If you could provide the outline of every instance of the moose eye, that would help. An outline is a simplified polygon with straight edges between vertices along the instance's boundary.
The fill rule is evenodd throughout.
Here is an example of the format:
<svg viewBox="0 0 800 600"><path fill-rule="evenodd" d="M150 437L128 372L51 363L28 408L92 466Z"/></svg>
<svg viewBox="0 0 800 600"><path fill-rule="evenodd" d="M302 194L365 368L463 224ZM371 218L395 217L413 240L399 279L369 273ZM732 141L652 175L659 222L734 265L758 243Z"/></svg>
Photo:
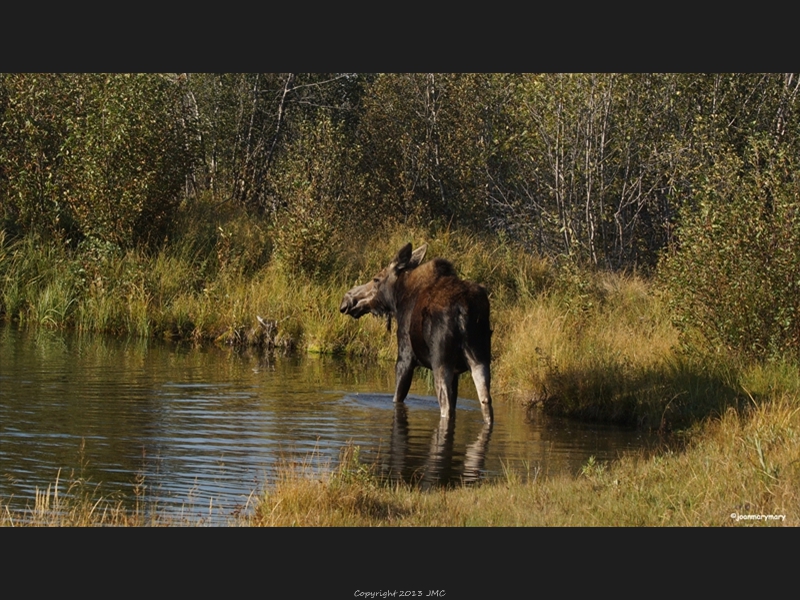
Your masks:
<svg viewBox="0 0 800 600"><path fill-rule="evenodd" d="M376 284L380 282L380 279L376 277L374 278L373 279L373 283L377 283Z"/></svg>

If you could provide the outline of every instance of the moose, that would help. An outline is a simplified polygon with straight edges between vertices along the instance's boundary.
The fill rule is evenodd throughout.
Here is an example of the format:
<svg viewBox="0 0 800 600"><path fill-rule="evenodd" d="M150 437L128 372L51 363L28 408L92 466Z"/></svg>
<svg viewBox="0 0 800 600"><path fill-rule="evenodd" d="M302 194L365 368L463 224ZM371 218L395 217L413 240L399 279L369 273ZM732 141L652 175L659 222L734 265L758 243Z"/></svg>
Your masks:
<svg viewBox="0 0 800 600"><path fill-rule="evenodd" d="M415 368L421 366L431 370L442 419L454 419L458 388L458 376L469 370L476 386L485 424L492 425L493 417L490 389L491 331L489 319L490 307L487 292L481 285L460 279L451 263L443 258L435 258L421 265L427 250L427 243L413 251L410 243L401 248L390 263L370 281L346 291L339 311L357 319L368 313L387 317L389 328L393 316L397 323L398 357L396 363L396 385L393 401L402 404L408 393Z"/></svg>

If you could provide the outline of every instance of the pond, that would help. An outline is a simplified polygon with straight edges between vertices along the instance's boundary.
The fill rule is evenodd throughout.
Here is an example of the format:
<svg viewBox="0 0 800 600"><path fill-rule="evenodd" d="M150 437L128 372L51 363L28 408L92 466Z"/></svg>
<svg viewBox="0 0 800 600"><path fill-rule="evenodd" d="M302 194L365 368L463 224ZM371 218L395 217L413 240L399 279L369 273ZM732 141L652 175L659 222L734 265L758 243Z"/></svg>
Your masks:
<svg viewBox="0 0 800 600"><path fill-rule="evenodd" d="M336 467L343 448L358 446L359 457L388 479L408 481L425 488L446 485L465 485L512 476L531 478L563 472L577 473L591 456L605 462L652 444L652 439L642 433L608 425L589 424L528 414L522 406L495 398L495 426L485 427L470 376L462 376L455 426L441 426L437 402L424 377L418 377L404 406L393 406L394 367L389 363L311 356L269 356L217 347L194 347L152 340L126 339L39 330L27 331L0 325L0 504L20 508L32 504L36 493L60 481L81 481L94 487L98 496L132 502L145 498L167 514L214 514L221 521L247 505L249 497L274 481L276 469L289 463L315 474Z"/></svg>

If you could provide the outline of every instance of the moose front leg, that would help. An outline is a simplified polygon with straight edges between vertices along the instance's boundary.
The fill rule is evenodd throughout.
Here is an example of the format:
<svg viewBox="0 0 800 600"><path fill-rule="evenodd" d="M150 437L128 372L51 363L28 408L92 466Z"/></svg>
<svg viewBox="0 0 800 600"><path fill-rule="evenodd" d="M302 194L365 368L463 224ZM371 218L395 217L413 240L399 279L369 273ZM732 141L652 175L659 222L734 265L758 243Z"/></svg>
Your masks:
<svg viewBox="0 0 800 600"><path fill-rule="evenodd" d="M400 351L396 364L396 387L393 399L393 403L402 403L405 399L409 391L412 381L416 362L410 352L406 353Z"/></svg>

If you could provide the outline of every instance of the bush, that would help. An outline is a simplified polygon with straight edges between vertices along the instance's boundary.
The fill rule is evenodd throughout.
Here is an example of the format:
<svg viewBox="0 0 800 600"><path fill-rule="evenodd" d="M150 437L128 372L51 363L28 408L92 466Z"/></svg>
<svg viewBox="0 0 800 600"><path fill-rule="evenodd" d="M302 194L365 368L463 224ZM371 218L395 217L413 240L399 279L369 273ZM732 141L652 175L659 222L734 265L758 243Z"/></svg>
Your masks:
<svg viewBox="0 0 800 600"><path fill-rule="evenodd" d="M277 256L289 270L309 276L327 276L336 264L339 233L347 223L353 210L348 191L348 155L340 149L346 146L341 126L328 119L321 118L315 122L303 121L296 124L287 151L279 157L271 182L276 208L272 234Z"/></svg>
<svg viewBox="0 0 800 600"><path fill-rule="evenodd" d="M797 201L800 188L792 155L763 138L754 138L743 158L721 158L698 195L695 208L685 213L679 231L679 248L663 260L661 275L663 281L671 291L678 324L687 340L717 350L722 348L754 358L772 358L800 354L800 218Z"/></svg>
<svg viewBox="0 0 800 600"><path fill-rule="evenodd" d="M49 74L12 74L0 79L0 194L6 202L1 217L10 230L23 234L43 230L73 238L91 237L124 246L140 242L158 241L172 222L193 157L193 123L183 104L185 90L180 78L159 75Z"/></svg>

